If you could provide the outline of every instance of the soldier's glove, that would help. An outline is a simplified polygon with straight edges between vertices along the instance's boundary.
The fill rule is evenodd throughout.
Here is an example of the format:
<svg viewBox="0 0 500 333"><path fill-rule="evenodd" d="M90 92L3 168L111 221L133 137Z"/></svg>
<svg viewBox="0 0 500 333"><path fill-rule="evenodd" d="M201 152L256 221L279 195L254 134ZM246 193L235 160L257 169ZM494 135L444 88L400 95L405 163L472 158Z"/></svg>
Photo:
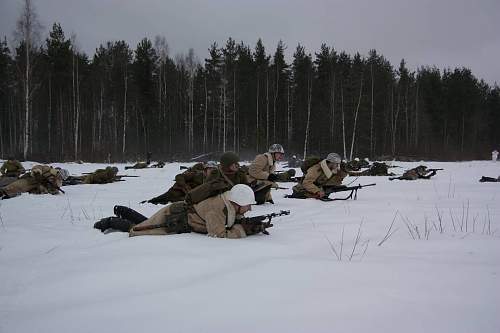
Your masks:
<svg viewBox="0 0 500 333"><path fill-rule="evenodd" d="M272 182L275 182L278 178L279 177L275 174L271 173L271 175L270 173L267 179Z"/></svg>

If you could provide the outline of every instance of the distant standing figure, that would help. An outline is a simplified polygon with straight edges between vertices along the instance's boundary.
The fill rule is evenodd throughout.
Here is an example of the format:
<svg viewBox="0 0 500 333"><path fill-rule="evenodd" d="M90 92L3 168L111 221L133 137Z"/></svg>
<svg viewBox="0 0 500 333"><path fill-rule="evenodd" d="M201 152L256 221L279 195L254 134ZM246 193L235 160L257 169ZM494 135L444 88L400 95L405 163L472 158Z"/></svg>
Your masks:
<svg viewBox="0 0 500 333"><path fill-rule="evenodd" d="M496 150L495 149L492 153L492 161L495 162L497 161L498 156L499 152Z"/></svg>

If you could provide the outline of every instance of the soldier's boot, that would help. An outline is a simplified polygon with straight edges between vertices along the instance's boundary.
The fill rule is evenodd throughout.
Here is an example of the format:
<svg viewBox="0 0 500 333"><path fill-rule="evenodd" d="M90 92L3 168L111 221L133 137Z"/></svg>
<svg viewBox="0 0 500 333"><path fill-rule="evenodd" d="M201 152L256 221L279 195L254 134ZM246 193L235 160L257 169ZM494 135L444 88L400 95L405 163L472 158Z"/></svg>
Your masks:
<svg viewBox="0 0 500 333"><path fill-rule="evenodd" d="M128 220L122 218L116 217L108 217L102 219L94 224L94 228L98 229L102 232L105 232L105 230L110 229L114 229L119 231L128 232L132 227L136 225L136 223L134 223Z"/></svg>
<svg viewBox="0 0 500 333"><path fill-rule="evenodd" d="M118 205L114 206L114 213L117 217L128 220L136 224L140 223L148 219L147 218L147 217L130 208L123 206Z"/></svg>

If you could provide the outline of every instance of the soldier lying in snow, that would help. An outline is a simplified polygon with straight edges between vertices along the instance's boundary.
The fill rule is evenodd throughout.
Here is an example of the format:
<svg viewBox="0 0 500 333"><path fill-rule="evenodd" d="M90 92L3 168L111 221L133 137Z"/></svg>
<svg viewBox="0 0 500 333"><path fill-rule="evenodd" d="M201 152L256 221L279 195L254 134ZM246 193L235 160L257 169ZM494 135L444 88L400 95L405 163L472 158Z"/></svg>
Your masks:
<svg viewBox="0 0 500 333"><path fill-rule="evenodd" d="M22 193L28 192L34 194L44 194L48 193L53 194L57 194L60 192L64 193L60 188L64 179L65 179L69 176L69 172L67 170L59 168L54 168L47 165L36 165L32 167L31 171L12 183L0 189L0 197L3 199L14 197Z"/></svg>
<svg viewBox="0 0 500 333"><path fill-rule="evenodd" d="M428 169L426 166L422 165L418 166L418 167L405 171L403 175L398 177L392 177L388 179L391 180L410 180L425 179L429 179L433 176L436 175L436 171L440 170L444 170L442 169Z"/></svg>
<svg viewBox="0 0 500 333"><path fill-rule="evenodd" d="M301 182L293 187L293 194L287 197L294 198L312 198L321 199L327 196L324 187L333 186L341 186L343 179L350 174L340 168L341 160L339 155L335 153L329 153L326 159L320 160L315 164L307 168L307 163L304 163L305 175Z"/></svg>
<svg viewBox="0 0 500 333"><path fill-rule="evenodd" d="M184 200L188 192L196 188L204 183L211 172L217 168L216 164L212 162L213 163L198 163L180 174L176 175L174 185L166 192L149 200L142 201L141 203L163 204L164 205L170 202L176 202Z"/></svg>
<svg viewBox="0 0 500 333"><path fill-rule="evenodd" d="M189 205L184 202L173 203L161 209L148 219L135 211L121 206L115 206L116 217L105 218L94 224L94 228L104 231L110 228L129 233L130 236L149 235L163 235L196 232L219 238L242 238L256 233L263 232L262 225L247 225L238 223L245 213L251 210L251 204L255 204L254 193L249 186L242 184L236 184L231 190L206 199L194 205Z"/></svg>
<svg viewBox="0 0 500 333"><path fill-rule="evenodd" d="M109 166L104 169L98 169L91 173L80 176L69 176L63 183L64 186L72 185L85 184L105 184L120 180L120 177L117 178L118 168Z"/></svg>

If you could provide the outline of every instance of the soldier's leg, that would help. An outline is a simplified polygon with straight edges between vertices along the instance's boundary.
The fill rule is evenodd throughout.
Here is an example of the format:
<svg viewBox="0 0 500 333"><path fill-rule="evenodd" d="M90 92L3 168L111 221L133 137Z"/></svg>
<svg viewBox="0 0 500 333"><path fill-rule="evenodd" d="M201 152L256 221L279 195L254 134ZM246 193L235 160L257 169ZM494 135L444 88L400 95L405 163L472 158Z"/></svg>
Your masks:
<svg viewBox="0 0 500 333"><path fill-rule="evenodd" d="M136 224L140 223L148 219L147 218L147 217L130 208L123 206L118 205L114 206L114 212L116 216L130 221Z"/></svg>
<svg viewBox="0 0 500 333"><path fill-rule="evenodd" d="M136 224L131 221L118 217L113 217L115 216L111 217L104 218L94 224L94 229L98 229L102 232L103 232L108 229L113 229L124 232L129 232L129 231L132 227L136 225Z"/></svg>

